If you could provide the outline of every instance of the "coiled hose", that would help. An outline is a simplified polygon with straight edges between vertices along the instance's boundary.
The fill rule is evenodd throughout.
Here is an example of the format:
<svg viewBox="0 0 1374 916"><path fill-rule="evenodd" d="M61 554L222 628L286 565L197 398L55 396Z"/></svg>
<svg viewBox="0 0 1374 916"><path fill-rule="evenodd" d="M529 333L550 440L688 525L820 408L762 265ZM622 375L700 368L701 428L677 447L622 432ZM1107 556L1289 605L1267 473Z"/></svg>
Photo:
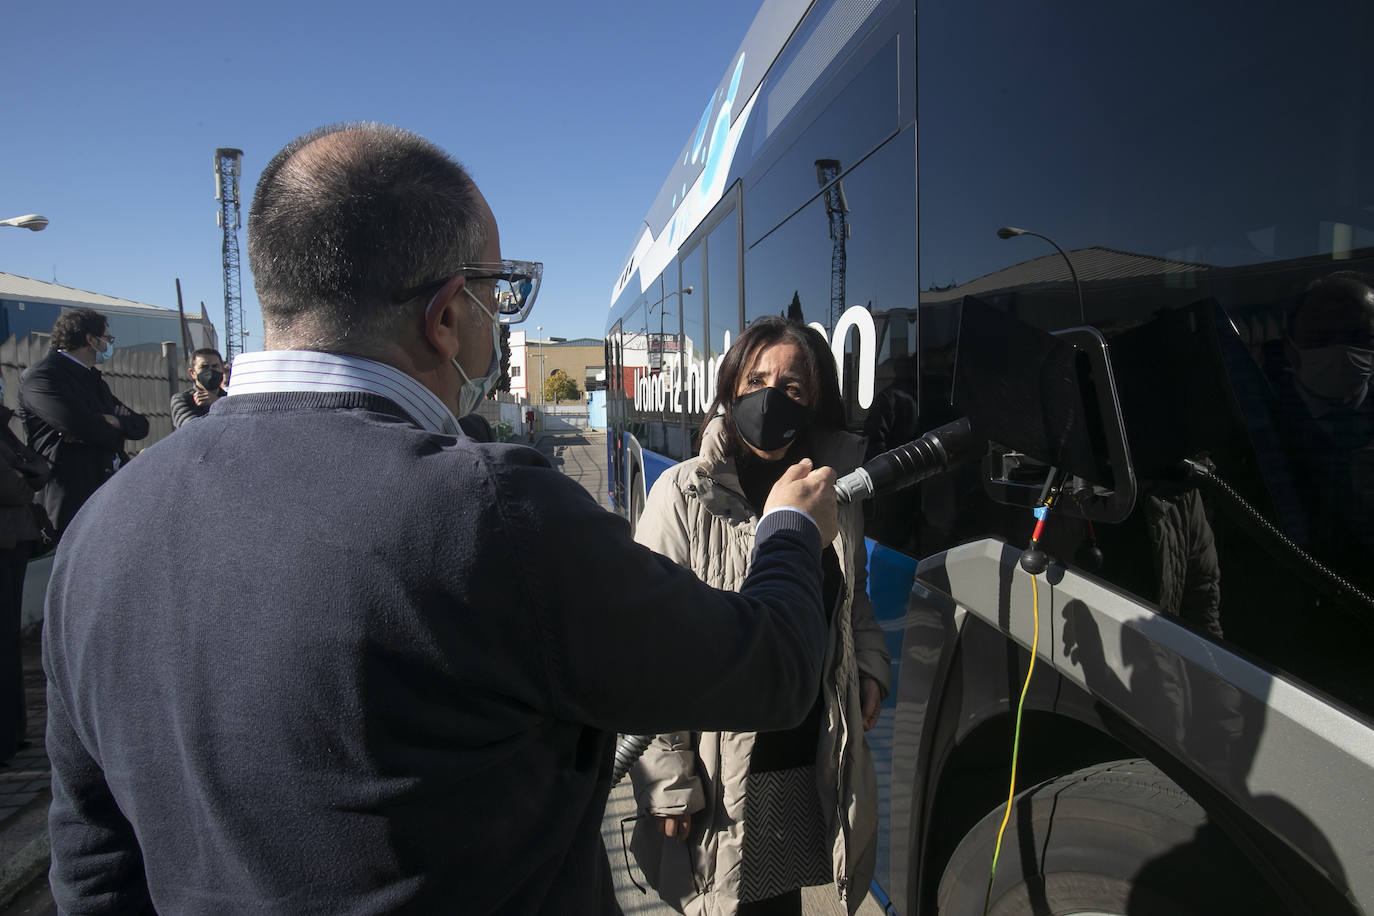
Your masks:
<svg viewBox="0 0 1374 916"><path fill-rule="evenodd" d="M1246 520L1255 525L1289 552L1307 569L1336 589L1337 596L1347 595L1363 604L1367 610L1374 611L1374 599L1348 580L1324 565L1295 542L1251 505L1224 480L1203 463L1192 459L1184 459L1179 466L1190 478L1198 479L1222 495L1230 506L1239 510Z"/></svg>

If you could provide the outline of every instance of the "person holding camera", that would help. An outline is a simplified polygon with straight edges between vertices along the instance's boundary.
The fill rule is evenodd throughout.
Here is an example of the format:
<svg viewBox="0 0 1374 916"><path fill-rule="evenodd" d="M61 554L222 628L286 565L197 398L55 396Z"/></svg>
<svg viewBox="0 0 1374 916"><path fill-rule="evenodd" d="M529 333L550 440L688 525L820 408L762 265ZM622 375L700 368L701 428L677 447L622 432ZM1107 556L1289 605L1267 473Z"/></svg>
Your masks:
<svg viewBox="0 0 1374 916"><path fill-rule="evenodd" d="M188 373L194 384L192 388L178 393L171 398L171 410L173 426L177 428L192 420L204 417L215 402L227 393L224 387L227 377L224 361L220 353L212 348L204 348L194 351Z"/></svg>

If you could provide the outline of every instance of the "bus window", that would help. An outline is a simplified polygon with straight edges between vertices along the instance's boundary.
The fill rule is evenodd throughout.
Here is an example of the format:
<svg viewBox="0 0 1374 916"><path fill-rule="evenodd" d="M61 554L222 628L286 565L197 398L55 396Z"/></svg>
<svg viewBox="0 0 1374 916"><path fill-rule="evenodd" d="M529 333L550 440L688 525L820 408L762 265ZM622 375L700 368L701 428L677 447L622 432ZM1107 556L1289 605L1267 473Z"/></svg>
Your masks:
<svg viewBox="0 0 1374 916"><path fill-rule="evenodd" d="M650 303L647 309L649 345L650 373L653 378L653 393L660 437L652 440L654 450L674 460L681 460L689 456L683 430L683 390L684 366L681 352L682 310L694 297L685 290L693 284L685 278L680 285L673 283L671 277L674 272L670 267L655 288L660 291L658 301ZM684 268L683 277L691 275Z"/></svg>
<svg viewBox="0 0 1374 916"><path fill-rule="evenodd" d="M1277 552L1221 496L1180 474L1185 459L1203 463L1321 563L1366 593L1374 592L1374 489L1365 470L1374 451L1374 415L1360 398L1346 395L1323 401L1299 380L1300 351L1370 354L1372 317L1342 304L1367 299L1374 254L1374 188L1367 165L1374 154L1374 118L1366 98L1371 68L1357 19L1337 34L1327 29L1337 15L1229 17L1218 7L1177 7L1193 25L1182 33L1173 15L1132 16L1112 6L1047 19L1016 3L999 3L997 15L945 3L922 3L917 62L921 78L920 227L922 407L935 412L948 403L951 347L960 299L970 294L1047 330L1089 322L1107 336L1141 493L1131 519L1096 531L1102 562L1093 572L1146 603L1234 643L1365 709L1374 704L1365 669L1369 609L1346 588L1316 581ZM943 502L952 511L924 513L920 551L1008 529L1013 517L983 501L978 482L966 475ZM1310 306L1327 320L1348 310L1358 334L1305 336L1298 322ZM1086 50L1071 61L1029 50L1052 35ZM1159 47L1174 47L1168 66L1159 66ZM952 67L962 79L939 85ZM948 479L922 494L928 501Z"/></svg>
<svg viewBox="0 0 1374 916"><path fill-rule="evenodd" d="M682 356L682 367L680 400L688 452L695 455L700 414L705 410L711 387L709 378L711 366L707 353L709 345L704 333L707 298L701 270L700 247L681 264Z"/></svg>
<svg viewBox="0 0 1374 916"><path fill-rule="evenodd" d="M784 315L819 325L830 340L838 323L844 336L840 374L848 422L855 431L862 431L865 412L883 393L875 388L875 378L885 377L890 383L897 371L912 373L910 362L879 364L877 329L885 325L890 309L912 314L917 305L915 179L910 166L914 132L903 131L853 168L825 157L819 144L812 148L818 163L788 191L797 202L811 200L749 249L745 255L746 323L763 314ZM821 194L820 177L838 193ZM785 189L774 184L769 189L780 193Z"/></svg>
<svg viewBox="0 0 1374 916"><path fill-rule="evenodd" d="M734 340L740 334L740 313L739 232L737 211L731 211L710 233L707 240L708 292L707 302L710 319L710 332L707 351L710 357L718 357L723 351L723 342L728 338Z"/></svg>

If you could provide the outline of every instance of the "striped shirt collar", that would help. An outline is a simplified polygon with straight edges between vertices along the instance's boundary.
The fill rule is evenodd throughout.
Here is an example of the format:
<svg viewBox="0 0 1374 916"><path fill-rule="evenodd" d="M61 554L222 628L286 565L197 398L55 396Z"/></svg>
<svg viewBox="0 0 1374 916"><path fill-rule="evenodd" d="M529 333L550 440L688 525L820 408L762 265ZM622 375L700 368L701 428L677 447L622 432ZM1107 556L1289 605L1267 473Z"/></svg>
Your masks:
<svg viewBox="0 0 1374 916"><path fill-rule="evenodd" d="M411 376L392 366L355 355L304 350L275 350L239 354L233 361L228 395L292 392L360 392L381 396L396 404L420 427L430 432L461 437L462 433L452 412L433 392Z"/></svg>

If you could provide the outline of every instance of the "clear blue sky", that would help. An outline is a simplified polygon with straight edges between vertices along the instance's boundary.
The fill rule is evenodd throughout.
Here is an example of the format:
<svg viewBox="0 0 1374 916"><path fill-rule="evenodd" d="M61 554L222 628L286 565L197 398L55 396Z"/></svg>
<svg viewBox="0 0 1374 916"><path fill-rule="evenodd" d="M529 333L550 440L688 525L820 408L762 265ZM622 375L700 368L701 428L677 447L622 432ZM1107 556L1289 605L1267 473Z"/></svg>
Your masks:
<svg viewBox="0 0 1374 916"><path fill-rule="evenodd" d="M0 219L36 211L52 221L43 233L0 228L0 270L175 309L177 276L189 309L203 302L223 337L221 236L215 220L213 153L218 146L243 149L243 219L261 168L288 140L320 124L374 119L417 131L449 151L472 172L498 217L504 256L544 261L546 281L526 330L542 323L544 336L602 336L611 289L639 225L758 10L757 0L694 0L690 3L605 0L589 5L543 0L501 2L269 3L255 0L212 7L182 3L10 3L4 17L9 64L0 97ZM262 349L262 329L241 229L242 282L248 350Z"/></svg>

